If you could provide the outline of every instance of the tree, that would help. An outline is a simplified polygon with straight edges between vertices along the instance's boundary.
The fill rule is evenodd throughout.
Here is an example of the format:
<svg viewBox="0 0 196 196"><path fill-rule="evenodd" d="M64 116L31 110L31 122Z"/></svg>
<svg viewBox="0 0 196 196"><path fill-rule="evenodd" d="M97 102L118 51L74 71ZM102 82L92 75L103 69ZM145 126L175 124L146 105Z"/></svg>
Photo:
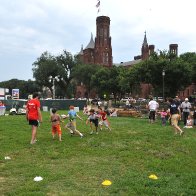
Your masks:
<svg viewBox="0 0 196 196"><path fill-rule="evenodd" d="M90 94L90 92L93 88L92 83L92 77L101 67L99 65L83 64L80 64L76 65L73 69L73 76L77 82L78 83L83 83L85 86L88 92L88 98Z"/></svg>
<svg viewBox="0 0 196 196"><path fill-rule="evenodd" d="M101 67L92 77L92 84L94 88L96 88L98 93L100 97L103 97L105 93L107 96L107 97L111 94L115 95L114 96L115 99L118 93L119 94L121 90L120 88L119 81L119 76L121 68L119 68L114 66L110 68L105 67Z"/></svg>
<svg viewBox="0 0 196 196"><path fill-rule="evenodd" d="M12 94L12 89L19 89L20 97L22 99L27 99L29 94L33 94L33 92L39 92L41 90L38 85L37 85L35 81L29 80L27 81L15 79L12 79L7 81L1 82L0 81L0 86L3 88L8 88L9 90L9 94Z"/></svg>
<svg viewBox="0 0 196 196"><path fill-rule="evenodd" d="M65 91L70 88L73 89L74 84L73 82L71 83L74 77L73 70L75 66L76 66L78 62L76 57L72 56L73 55L65 50L64 49L63 53L56 57L56 59L58 66L63 68L63 71L61 75L62 80L61 81L60 85L61 89L65 89L63 90Z"/></svg>
<svg viewBox="0 0 196 196"><path fill-rule="evenodd" d="M143 83L148 83L152 85L154 90L154 94L159 97L162 93L163 87L162 75L162 72L164 69L166 74L164 78L165 84L165 95L168 96L175 96L178 91L183 89L188 86L191 82L191 68L189 64L183 60L177 57L175 58L169 54L168 54L164 51L165 52L160 52L160 55L155 55L151 58L149 60L143 61L132 68L130 68L130 75L129 77L136 81Z"/></svg>
<svg viewBox="0 0 196 196"><path fill-rule="evenodd" d="M196 83L196 53L194 52L188 52L180 55L180 59L181 59L186 62L189 63L190 66L192 70L191 73L192 83Z"/></svg>
<svg viewBox="0 0 196 196"><path fill-rule="evenodd" d="M99 97L103 97L105 95L103 94L108 94L109 92L109 87L108 83L109 75L109 69L104 67L101 67L94 75L93 74L91 79L92 81L92 86L97 90Z"/></svg>
<svg viewBox="0 0 196 196"><path fill-rule="evenodd" d="M51 91L52 93L52 82L49 81L49 77L52 76L53 78L59 75L60 77L63 71L64 71L61 66L58 65L56 60L54 56L53 56L49 53L48 52L44 52L37 60L37 61L33 63L33 76L35 79L37 83L40 87L48 87Z"/></svg>
<svg viewBox="0 0 196 196"><path fill-rule="evenodd" d="M73 78L72 70L76 63L73 56L69 52L65 51L63 51L63 53L57 56L54 56L47 52L45 52L38 58L36 62L33 63L33 76L38 84L43 87L48 87L51 91L52 93L53 89L52 87L53 85L51 81L50 83L49 77L52 76L52 78L58 77L59 81L55 80L54 80L57 91L59 93L58 96L65 96L66 92L67 89L70 84L70 83ZM62 89L58 90L58 88Z"/></svg>

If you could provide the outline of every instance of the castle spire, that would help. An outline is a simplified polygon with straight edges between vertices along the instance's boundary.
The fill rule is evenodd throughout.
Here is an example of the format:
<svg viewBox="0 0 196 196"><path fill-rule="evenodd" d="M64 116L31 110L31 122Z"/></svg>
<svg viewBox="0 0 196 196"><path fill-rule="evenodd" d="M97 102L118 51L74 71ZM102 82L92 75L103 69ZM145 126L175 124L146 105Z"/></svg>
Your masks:
<svg viewBox="0 0 196 196"><path fill-rule="evenodd" d="M144 38L143 45L144 47L148 46L146 34L146 30L144 33L145 33Z"/></svg>
<svg viewBox="0 0 196 196"><path fill-rule="evenodd" d="M149 49L147 41L146 32L145 30L145 33L144 38L142 46L141 53L142 60L145 60L149 58Z"/></svg>
<svg viewBox="0 0 196 196"><path fill-rule="evenodd" d="M91 38L89 43L86 47L85 49L90 49L88 48L94 49L95 45L95 43L93 39L93 34L91 32Z"/></svg>

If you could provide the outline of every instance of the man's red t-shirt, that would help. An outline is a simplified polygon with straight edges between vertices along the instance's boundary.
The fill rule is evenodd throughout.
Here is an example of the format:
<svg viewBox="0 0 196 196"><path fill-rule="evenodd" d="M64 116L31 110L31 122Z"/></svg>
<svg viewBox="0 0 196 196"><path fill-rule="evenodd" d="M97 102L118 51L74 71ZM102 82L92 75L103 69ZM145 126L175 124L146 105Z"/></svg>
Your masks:
<svg viewBox="0 0 196 196"><path fill-rule="evenodd" d="M29 100L27 104L28 114L28 119L31 120L37 120L39 119L38 112L38 108L40 108L40 101L36 99L32 99L30 100Z"/></svg>

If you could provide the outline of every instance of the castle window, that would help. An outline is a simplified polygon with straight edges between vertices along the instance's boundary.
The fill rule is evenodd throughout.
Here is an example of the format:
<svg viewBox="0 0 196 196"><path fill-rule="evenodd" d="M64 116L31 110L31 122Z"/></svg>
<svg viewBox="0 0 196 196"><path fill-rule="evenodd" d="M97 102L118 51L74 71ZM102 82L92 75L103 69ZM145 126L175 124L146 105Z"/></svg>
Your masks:
<svg viewBox="0 0 196 196"><path fill-rule="evenodd" d="M102 38L103 34L103 28L100 28L100 35Z"/></svg>
<svg viewBox="0 0 196 196"><path fill-rule="evenodd" d="M107 33L108 33L107 29L104 29L104 36L105 40L107 37Z"/></svg>
<svg viewBox="0 0 196 196"><path fill-rule="evenodd" d="M103 62L104 64L108 64L108 58L109 54L104 52L103 55Z"/></svg>

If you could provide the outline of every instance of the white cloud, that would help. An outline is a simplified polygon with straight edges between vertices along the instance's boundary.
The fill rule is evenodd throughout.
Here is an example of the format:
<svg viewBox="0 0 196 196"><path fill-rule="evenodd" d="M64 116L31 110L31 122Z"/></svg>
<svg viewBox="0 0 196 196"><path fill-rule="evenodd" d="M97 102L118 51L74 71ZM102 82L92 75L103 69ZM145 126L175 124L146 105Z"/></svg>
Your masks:
<svg viewBox="0 0 196 196"><path fill-rule="evenodd" d="M65 49L69 51L73 54L79 52L81 45L86 46L90 39L91 31L95 38L96 28L96 23L97 11L96 6L97 0L85 0L81 1L77 0L16 0L0 0L0 55L1 59L0 66L3 70L5 74L1 77L1 81L11 79L13 76L12 72L15 72L15 77L19 79L25 79L32 78L32 63L46 50L54 54L59 54ZM98 15L106 15L110 17L111 21L111 31L113 54L114 62L118 62L132 60L134 56L140 54L144 35L144 31L147 31L148 44L154 44L156 49L162 50L167 49L170 43L178 43L180 53L191 51L195 51L196 41L195 35L196 33L195 21L196 16L195 7L195 0L191 0L187 1L183 0L147 0L136 0L138 1L125 0L121 1L117 0L101 0L101 11ZM18 70L25 70L29 73L24 75L24 71Z"/></svg>

